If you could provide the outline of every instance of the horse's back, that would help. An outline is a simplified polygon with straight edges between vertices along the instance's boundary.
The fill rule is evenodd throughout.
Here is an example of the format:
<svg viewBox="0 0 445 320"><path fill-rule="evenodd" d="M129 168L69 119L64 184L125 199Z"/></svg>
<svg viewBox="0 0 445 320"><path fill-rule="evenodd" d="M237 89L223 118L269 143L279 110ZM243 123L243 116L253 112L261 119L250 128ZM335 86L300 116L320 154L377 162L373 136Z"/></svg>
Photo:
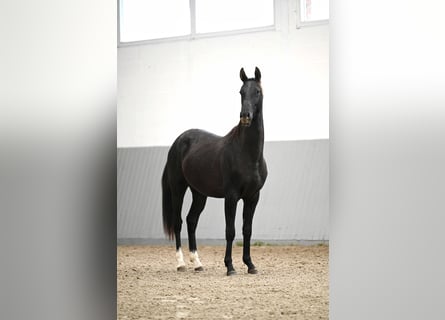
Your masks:
<svg viewBox="0 0 445 320"><path fill-rule="evenodd" d="M213 143L222 138L221 137L217 135L201 129L189 129L181 134L178 138L182 143L186 143L190 146L197 144Z"/></svg>
<svg viewBox="0 0 445 320"><path fill-rule="evenodd" d="M206 142L212 142L216 140L221 137L216 135L200 129L189 129L178 136L171 146L169 150L169 158L173 157L177 158L181 160L187 155L190 150L190 148L199 143Z"/></svg>

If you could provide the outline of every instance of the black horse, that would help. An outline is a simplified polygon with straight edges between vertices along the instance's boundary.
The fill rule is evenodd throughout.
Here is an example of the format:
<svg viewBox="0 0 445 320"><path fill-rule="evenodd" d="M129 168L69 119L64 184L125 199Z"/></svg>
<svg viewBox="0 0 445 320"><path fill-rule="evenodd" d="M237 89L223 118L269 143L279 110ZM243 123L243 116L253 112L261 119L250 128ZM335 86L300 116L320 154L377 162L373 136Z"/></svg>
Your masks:
<svg viewBox="0 0 445 320"><path fill-rule="evenodd" d="M239 124L223 137L198 129L192 129L184 132L177 138L169 150L167 162L162 176L163 206L163 221L165 233L172 239L176 238L176 255L178 262L177 271L185 271L185 265L181 248L180 234L182 226L181 213L184 195L188 186L192 193L192 204L186 220L187 224L190 254L190 258L194 265L196 271L203 270L197 251L195 232L199 217L205 205L207 197L225 198L226 243L225 264L227 268L227 275L232 275L236 273L232 263L232 245L235 235L235 218L237 203L242 198L244 203L243 212L243 262L248 266L248 273L255 274L257 271L250 257L250 242L252 230L252 222L255 210L260 194L260 190L264 185L267 175L267 168L263 155L264 133L262 107L263 99L260 70L255 67L255 78L247 78L243 68L240 69L240 77L243 83L240 91L241 97L241 110Z"/></svg>

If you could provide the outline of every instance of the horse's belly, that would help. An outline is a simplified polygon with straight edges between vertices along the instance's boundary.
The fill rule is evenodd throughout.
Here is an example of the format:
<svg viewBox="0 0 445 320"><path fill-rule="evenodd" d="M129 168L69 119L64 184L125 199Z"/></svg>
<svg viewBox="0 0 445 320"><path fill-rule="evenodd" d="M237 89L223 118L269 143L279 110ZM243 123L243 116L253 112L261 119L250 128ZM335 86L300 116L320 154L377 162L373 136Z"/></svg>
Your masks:
<svg viewBox="0 0 445 320"><path fill-rule="evenodd" d="M201 183L197 183L189 182L190 186L202 194L209 197L220 198L224 198L224 194L222 189L216 188L212 186L210 188L206 186Z"/></svg>
<svg viewBox="0 0 445 320"><path fill-rule="evenodd" d="M204 195L217 198L223 198L224 196L222 185L221 186L210 179L202 176L188 175L186 179L188 183L191 187L199 192Z"/></svg>
<svg viewBox="0 0 445 320"><path fill-rule="evenodd" d="M204 195L212 197L220 198L224 197L223 186L222 180L220 172L219 165L210 159L202 160L198 158L185 158L183 162L183 173L188 183L191 187L199 192Z"/></svg>

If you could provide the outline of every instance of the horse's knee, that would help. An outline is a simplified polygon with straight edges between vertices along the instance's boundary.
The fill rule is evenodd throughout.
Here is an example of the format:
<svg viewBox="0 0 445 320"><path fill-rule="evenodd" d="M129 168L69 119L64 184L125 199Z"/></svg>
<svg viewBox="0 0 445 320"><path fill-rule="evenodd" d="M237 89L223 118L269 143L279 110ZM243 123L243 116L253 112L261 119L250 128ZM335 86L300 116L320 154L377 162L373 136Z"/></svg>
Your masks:
<svg viewBox="0 0 445 320"><path fill-rule="evenodd" d="M226 228L226 240L229 241L233 241L235 237L235 229L233 228Z"/></svg>
<svg viewBox="0 0 445 320"><path fill-rule="evenodd" d="M243 226L243 236L246 237L251 237L252 231L252 227L250 226Z"/></svg>

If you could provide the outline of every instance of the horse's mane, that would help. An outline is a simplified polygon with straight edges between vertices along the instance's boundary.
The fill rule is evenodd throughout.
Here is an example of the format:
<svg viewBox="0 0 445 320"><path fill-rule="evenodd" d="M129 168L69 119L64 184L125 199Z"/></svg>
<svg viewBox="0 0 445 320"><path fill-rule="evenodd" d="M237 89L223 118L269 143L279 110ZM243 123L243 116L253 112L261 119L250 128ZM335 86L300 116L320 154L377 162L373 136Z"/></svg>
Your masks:
<svg viewBox="0 0 445 320"><path fill-rule="evenodd" d="M233 136L238 134L239 130L239 124L237 125L230 130L231 131L227 133L226 136Z"/></svg>

